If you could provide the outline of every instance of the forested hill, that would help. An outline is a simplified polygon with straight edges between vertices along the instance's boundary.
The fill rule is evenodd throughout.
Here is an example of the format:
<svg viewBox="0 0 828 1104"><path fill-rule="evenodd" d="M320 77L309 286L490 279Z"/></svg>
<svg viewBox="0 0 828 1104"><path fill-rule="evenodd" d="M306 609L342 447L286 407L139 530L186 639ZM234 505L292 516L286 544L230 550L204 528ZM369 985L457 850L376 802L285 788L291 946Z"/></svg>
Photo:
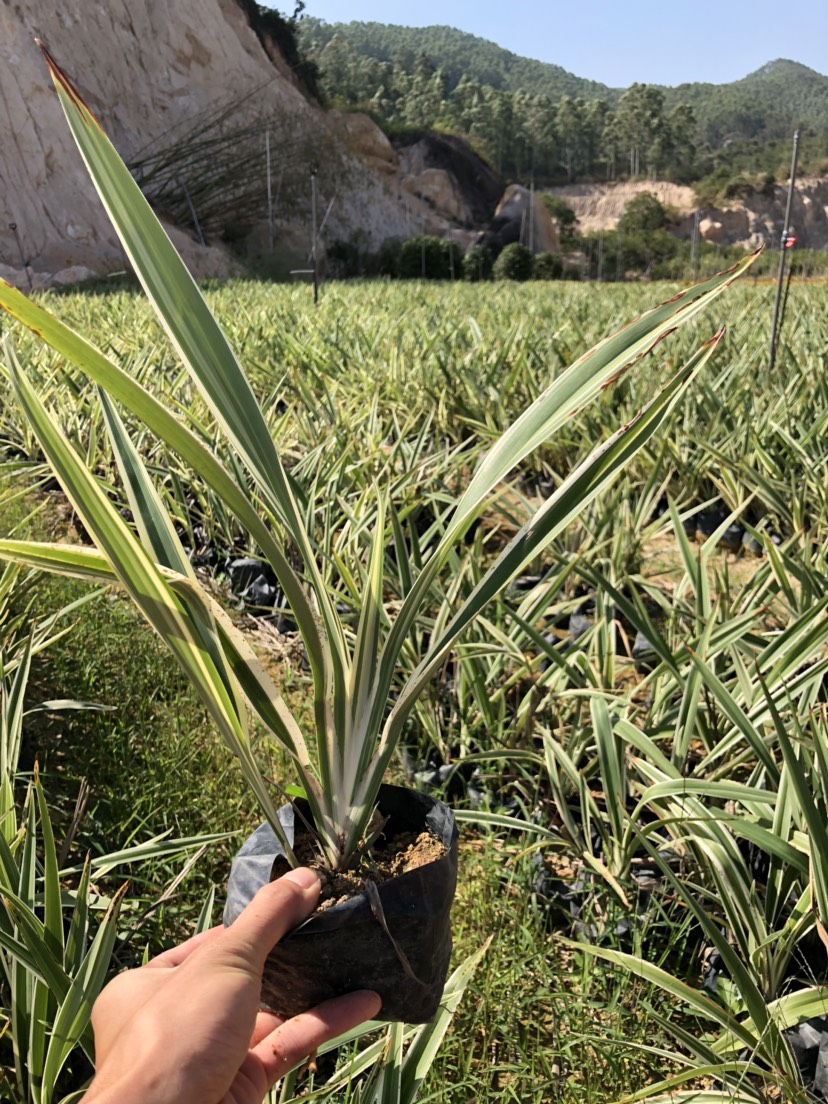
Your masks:
<svg viewBox="0 0 828 1104"><path fill-rule="evenodd" d="M344 37L357 56L391 64L398 57L409 67L413 66L418 55L423 52L431 63L445 74L450 90L454 88L464 76L476 83L497 89L547 95L557 99L564 95L589 97L600 96L612 102L621 93L601 83L577 77L560 66L518 56L492 42L448 26L432 26L416 28L370 22L328 23L306 16L299 23L301 48L317 57L336 34Z"/></svg>
<svg viewBox="0 0 828 1104"><path fill-rule="evenodd" d="M384 115L383 86L387 92L392 70L434 74L447 99L460 87L467 90L470 86L557 102L564 97L616 107L625 91L580 78L560 66L520 57L492 42L444 25L419 28L357 22L329 24L306 16L298 22L301 49L320 66L323 89L335 100L366 104L373 99L375 114ZM671 88L659 87L665 114L682 104L691 108L696 123L696 146L715 151L734 142L787 140L798 125L811 135L828 135L828 78L794 61L776 59L738 81L726 84L688 83Z"/></svg>
<svg viewBox="0 0 828 1104"><path fill-rule="evenodd" d="M717 85L700 83L683 84L664 90L667 103L685 102L693 108L705 141L713 148L732 138L756 138L768 140L789 137L797 126L813 134L828 134L828 77L794 61L777 58L742 79L728 84Z"/></svg>

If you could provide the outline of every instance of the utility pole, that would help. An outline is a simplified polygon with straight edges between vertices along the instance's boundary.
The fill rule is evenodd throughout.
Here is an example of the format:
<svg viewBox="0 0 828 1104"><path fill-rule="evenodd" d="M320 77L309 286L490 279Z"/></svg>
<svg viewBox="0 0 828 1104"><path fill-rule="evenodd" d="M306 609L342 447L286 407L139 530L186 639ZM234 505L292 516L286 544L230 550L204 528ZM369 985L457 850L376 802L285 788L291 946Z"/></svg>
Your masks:
<svg viewBox="0 0 828 1104"><path fill-rule="evenodd" d="M780 254L777 285L771 334L769 368L772 372L775 365L778 332L781 322L781 310L785 263L787 250L795 242L795 238L790 234L790 220L797 167L800 132L798 128L794 133L791 169L785 215L780 244Z"/></svg>
<svg viewBox="0 0 828 1104"><path fill-rule="evenodd" d="M530 181L530 197L529 204L530 208L529 215L529 250L534 255L534 217L535 213L534 204L534 145L532 148L532 159Z"/></svg>
<svg viewBox="0 0 828 1104"><path fill-rule="evenodd" d="M266 131L265 140L267 191L268 221L269 231L269 250L272 254L274 247L273 207L272 196L271 169L270 136L269 127Z"/></svg>
<svg viewBox="0 0 828 1104"><path fill-rule="evenodd" d="M699 276L699 256L700 234L700 227L701 209L697 208L695 212L693 233L692 246L693 280L697 283Z"/></svg>
<svg viewBox="0 0 828 1104"><path fill-rule="evenodd" d="M312 207L312 261L314 296L314 305L318 304L319 290L318 260L317 241L317 177L318 169L315 165L311 171Z"/></svg>
<svg viewBox="0 0 828 1104"><path fill-rule="evenodd" d="M20 256L20 258L25 270L30 291L33 291L33 283L30 268L29 261L26 257L21 241L16 222L12 222L8 224L10 230L13 232Z"/></svg>

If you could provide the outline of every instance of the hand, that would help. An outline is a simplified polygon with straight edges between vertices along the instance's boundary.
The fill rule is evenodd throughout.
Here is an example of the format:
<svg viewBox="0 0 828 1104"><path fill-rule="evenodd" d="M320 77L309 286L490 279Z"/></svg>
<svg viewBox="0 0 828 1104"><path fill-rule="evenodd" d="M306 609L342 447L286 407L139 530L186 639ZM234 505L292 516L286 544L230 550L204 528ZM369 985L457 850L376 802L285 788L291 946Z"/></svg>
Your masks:
<svg viewBox="0 0 828 1104"><path fill-rule="evenodd" d="M274 1083L323 1043L377 1015L381 1002L376 992L360 991L322 1003L314 1009L285 1021L270 1013L258 1011L263 967L268 953L283 936L312 913L321 887L314 872L299 868L262 888L231 928L213 928L154 958L146 966L122 973L106 986L93 1007L92 1020L96 1046L97 1074L83 1101L89 1104L259 1104Z"/></svg>

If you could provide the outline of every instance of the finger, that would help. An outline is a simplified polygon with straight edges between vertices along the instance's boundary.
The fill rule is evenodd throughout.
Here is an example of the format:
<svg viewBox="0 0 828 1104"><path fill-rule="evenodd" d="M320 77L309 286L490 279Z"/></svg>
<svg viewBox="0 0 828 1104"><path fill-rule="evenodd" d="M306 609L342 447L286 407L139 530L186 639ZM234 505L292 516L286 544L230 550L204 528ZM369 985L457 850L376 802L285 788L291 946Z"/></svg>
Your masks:
<svg viewBox="0 0 828 1104"><path fill-rule="evenodd" d="M222 949L238 953L261 972L267 955L283 936L309 916L317 902L321 886L317 875L310 869L298 868L261 888L247 907L222 937Z"/></svg>
<svg viewBox="0 0 828 1104"><path fill-rule="evenodd" d="M256 1022L250 1042L250 1049L254 1049L260 1042L279 1027L285 1022L284 1018L268 1011L262 1011L257 1014Z"/></svg>
<svg viewBox="0 0 828 1104"><path fill-rule="evenodd" d="M168 968L178 966L183 962L200 946L216 938L225 929L220 925L199 933L180 945L173 947L149 960L143 968Z"/></svg>
<svg viewBox="0 0 828 1104"><path fill-rule="evenodd" d="M366 990L356 992L324 1002L315 1008L286 1021L254 1047L250 1053L261 1063L270 1087L315 1050L337 1036L376 1016L380 1011L381 999L374 991Z"/></svg>

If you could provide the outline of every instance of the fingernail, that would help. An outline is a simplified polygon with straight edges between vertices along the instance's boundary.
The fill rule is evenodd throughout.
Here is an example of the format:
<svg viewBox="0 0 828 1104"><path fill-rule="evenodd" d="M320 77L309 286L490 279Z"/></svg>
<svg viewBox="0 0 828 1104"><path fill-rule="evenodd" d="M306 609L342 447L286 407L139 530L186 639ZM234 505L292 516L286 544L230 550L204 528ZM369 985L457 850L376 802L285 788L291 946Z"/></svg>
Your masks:
<svg viewBox="0 0 828 1104"><path fill-rule="evenodd" d="M372 990L357 990L351 994L352 997L359 998L365 1002L365 1015L371 1018L375 1018L381 1010L382 1004L382 998L378 993Z"/></svg>
<svg viewBox="0 0 828 1104"><path fill-rule="evenodd" d="M311 869L302 867L290 871L282 877L283 879L297 885L303 889L309 889L317 885L319 881L318 875Z"/></svg>

